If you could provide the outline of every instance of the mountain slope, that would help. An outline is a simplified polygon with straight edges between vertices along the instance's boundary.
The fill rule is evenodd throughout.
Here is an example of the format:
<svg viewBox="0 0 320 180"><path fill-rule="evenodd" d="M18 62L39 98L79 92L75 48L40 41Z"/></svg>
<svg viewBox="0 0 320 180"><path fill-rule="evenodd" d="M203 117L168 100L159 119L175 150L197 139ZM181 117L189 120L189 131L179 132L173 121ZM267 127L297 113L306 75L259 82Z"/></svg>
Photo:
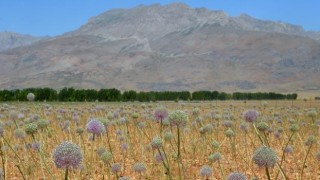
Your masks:
<svg viewBox="0 0 320 180"><path fill-rule="evenodd" d="M0 52L6 50L22 46L29 45L33 43L43 39L42 37L35 37L28 35L24 35L12 32L0 32Z"/></svg>
<svg viewBox="0 0 320 180"><path fill-rule="evenodd" d="M131 9L120 9L112 10L93 18L79 29L51 39L37 42L31 45L17 48L0 53L0 88L18 88L48 86L55 88L60 88L67 86L86 88L111 88L145 90L188 90L211 89L227 91L264 91L269 90L281 92L294 91L320 90L320 44L317 38L317 32L312 33L304 31L301 27L283 23L257 20L246 15L231 17L221 11L211 11L203 8L199 9L193 9L184 4L179 3L163 6L159 5L141 6Z"/></svg>

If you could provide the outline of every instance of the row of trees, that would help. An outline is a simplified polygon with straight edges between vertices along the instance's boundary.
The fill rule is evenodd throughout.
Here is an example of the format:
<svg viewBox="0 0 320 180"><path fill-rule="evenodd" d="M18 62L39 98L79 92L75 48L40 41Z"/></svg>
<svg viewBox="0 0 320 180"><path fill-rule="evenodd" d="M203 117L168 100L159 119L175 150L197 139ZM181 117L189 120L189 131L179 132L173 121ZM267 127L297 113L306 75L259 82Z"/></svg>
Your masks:
<svg viewBox="0 0 320 180"><path fill-rule="evenodd" d="M191 93L187 91L165 91L157 92L153 91L147 92L137 92L132 90L121 93L121 91L117 89L102 89L98 90L92 89L84 89L64 88L59 91L49 88L27 88L29 89L15 90L0 90L0 101L27 101L27 94L32 92L35 96L35 101L77 101L81 102L88 101L110 101L139 101L143 102L154 101L162 101L193 100L231 100L229 99L238 100L269 100L292 99L296 99L298 94L281 94L272 92L266 93L259 92L253 93L245 93L241 92L229 93L214 91L198 91Z"/></svg>

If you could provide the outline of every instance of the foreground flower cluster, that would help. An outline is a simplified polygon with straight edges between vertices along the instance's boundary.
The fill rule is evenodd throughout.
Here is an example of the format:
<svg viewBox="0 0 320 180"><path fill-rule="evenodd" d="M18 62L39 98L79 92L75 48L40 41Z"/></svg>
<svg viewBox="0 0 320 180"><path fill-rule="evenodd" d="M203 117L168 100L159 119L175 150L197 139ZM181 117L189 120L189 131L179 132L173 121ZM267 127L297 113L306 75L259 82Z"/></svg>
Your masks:
<svg viewBox="0 0 320 180"><path fill-rule="evenodd" d="M261 103L257 101L240 102L166 103L83 103L54 103L50 104L33 102L34 94L28 94L29 103L0 104L0 179L106 179L225 179L232 180L261 179L316 179L320 155L318 147L318 137L320 130L319 104L313 103L308 106L302 101L287 102L283 101Z"/></svg>

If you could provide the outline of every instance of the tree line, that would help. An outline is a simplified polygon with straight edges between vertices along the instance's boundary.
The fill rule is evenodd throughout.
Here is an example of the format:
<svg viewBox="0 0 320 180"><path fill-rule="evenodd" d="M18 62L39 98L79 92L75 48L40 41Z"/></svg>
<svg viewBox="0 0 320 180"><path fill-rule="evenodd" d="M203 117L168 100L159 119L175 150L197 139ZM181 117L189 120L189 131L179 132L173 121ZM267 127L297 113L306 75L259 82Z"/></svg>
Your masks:
<svg viewBox="0 0 320 180"><path fill-rule="evenodd" d="M83 102L87 101L91 102L93 101L110 102L125 101L123 102L132 101L148 102L151 101L174 101L185 100L183 101L192 100L210 101L215 100L279 100L288 99L293 100L297 98L297 94L283 94L271 92L266 93L264 92L256 92L252 93L242 92L238 92L230 93L214 91L197 91L193 92L185 91L161 91L139 92L132 90L122 92L119 90L114 88L110 89L102 89L98 90L94 89L86 89L64 88L59 91L51 88L28 88L20 90L19 89L13 90L0 90L0 101L27 101L27 94L32 92L35 96L35 101L60 101L65 102L70 101Z"/></svg>

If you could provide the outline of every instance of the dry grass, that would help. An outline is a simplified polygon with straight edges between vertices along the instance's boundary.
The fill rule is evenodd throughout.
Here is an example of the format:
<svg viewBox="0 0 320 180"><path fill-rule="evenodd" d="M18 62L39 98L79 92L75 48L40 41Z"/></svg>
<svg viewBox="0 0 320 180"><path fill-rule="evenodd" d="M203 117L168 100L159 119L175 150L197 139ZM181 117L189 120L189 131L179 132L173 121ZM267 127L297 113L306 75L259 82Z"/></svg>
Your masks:
<svg viewBox="0 0 320 180"><path fill-rule="evenodd" d="M107 135L105 134L93 141L89 140L90 134L85 131L81 137L76 132L77 127L85 128L90 117L101 119L108 119L111 124L108 128L110 139L110 145L114 155L114 161L122 164L122 171L118 176L127 176L133 179L167 179L165 169L161 163L157 163L155 159L155 152L150 146L152 138L160 135L160 124L153 121L153 113L159 105L166 107L171 112L177 109L185 110L189 114L188 127L182 131L182 144L183 179L206 179L200 176L200 170L203 165L209 165L213 167L213 176L209 179L223 179L218 163L209 163L208 156L215 152L220 152L223 156L221 163L226 175L237 171L245 173L248 178L258 177L266 180L265 170L257 167L252 160L253 152L262 145L251 124L248 133L243 132L239 127L244 120L242 115L245 110L255 109L261 113L258 121L266 121L271 130L265 133L271 147L277 152L280 160L282 156L282 150L287 142L291 133L289 129L293 122L300 126L300 130L293 137L289 144L293 146L295 152L287 155L282 166L288 179L299 179L307 149L304 143L311 134L319 137L318 116L314 118L316 124L312 124L312 119L307 115L310 110L320 111L320 101L300 101L267 101L266 107L262 101L249 101L245 103L241 101L207 102L191 103L185 102L173 103L169 102L151 103L55 103L48 104L44 103L14 103L1 105L0 119L5 130L4 135L1 139L2 152L1 169L3 163L6 170L6 179L23 179L17 167L20 168L26 179L51 179L53 174L55 179L63 179L65 171L56 168L52 158L52 153L57 145L66 140L73 141L81 146L84 156L83 168L70 172L69 179L103 179L116 179L116 175L108 172L108 165L102 162L96 152L99 147L104 147L109 150ZM22 130L31 119L36 122L40 119L45 119L51 122L47 128L38 131L35 135L35 140L41 144L41 153L26 146L34 141L30 135L23 139L17 139L14 134L17 127L10 116L14 111L20 116L16 123ZM165 125L164 132L171 131L175 137L171 142L165 141L164 146L173 174L173 179L178 179L178 167L176 158L176 129ZM316 155L319 150L318 143L312 147L306 162L303 179L319 179L319 163ZM229 127L223 126L225 120L230 120L234 123L231 128L235 133L235 158L229 140L224 133ZM132 169L135 162L144 162L148 170L141 176ZM207 124L211 124L215 126L212 133L201 134L199 128ZM271 179L275 179L280 170L276 167L271 169ZM276 138L274 134L281 126L284 130L280 138ZM214 141L218 141L222 145L219 150L210 145ZM128 121L127 125L119 122L120 117L126 117ZM139 122L145 122L147 127L141 128L137 127ZM200 112L197 116L192 113L195 108L199 108ZM74 120L76 114L80 117L78 126ZM127 150L121 149L123 142L129 146ZM63 128L67 121L71 121L70 126ZM122 130L122 135L115 134L117 130ZM138 118L132 117L134 113L140 114ZM283 123L278 123L278 119L282 119ZM280 173L277 179L283 179ZM120 142L121 135L124 139Z"/></svg>

